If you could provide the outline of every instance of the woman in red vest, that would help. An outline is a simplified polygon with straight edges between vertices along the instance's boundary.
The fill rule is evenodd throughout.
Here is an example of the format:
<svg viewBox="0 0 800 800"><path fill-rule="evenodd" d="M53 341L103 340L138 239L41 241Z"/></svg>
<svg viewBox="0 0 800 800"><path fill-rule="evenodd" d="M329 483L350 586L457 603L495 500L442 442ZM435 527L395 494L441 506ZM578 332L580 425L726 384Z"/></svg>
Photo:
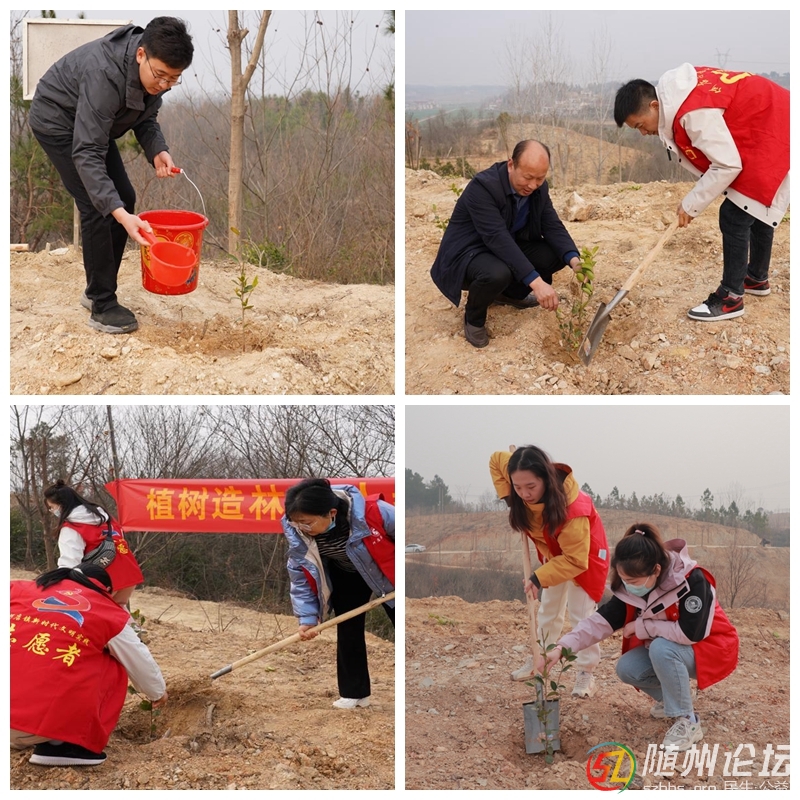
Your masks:
<svg viewBox="0 0 800 800"><path fill-rule="evenodd" d="M618 660L616 670L621 680L643 691L656 701L650 710L650 717L675 719L664 738L663 747L682 752L703 738L701 723L693 708L690 678L696 678L698 689L703 689L729 676L737 666L739 641L737 633L717 601L713 577L689 557L685 540L676 539L663 542L655 525L639 523L630 527L617 545L611 563L613 597L594 614L560 639L557 646L547 657L555 663L564 647L575 649L598 642L623 629L623 654Z"/></svg>
<svg viewBox="0 0 800 800"><path fill-rule="evenodd" d="M580 490L569 466L552 462L547 454L538 447L530 445L494 453L490 459L490 471L498 496L506 501L510 509L509 520L513 529L524 533L534 542L541 564L524 584L525 591L535 600L541 593L541 604L538 619L538 639L552 645L561 633L567 608L573 626L593 613L604 592L609 562L608 546L603 525L590 497ZM580 649L576 663L578 671L573 695L589 698L596 690L593 673L600 659L599 644ZM527 680L535 672L532 654L525 665L511 674L513 680Z"/></svg>
<svg viewBox="0 0 800 800"><path fill-rule="evenodd" d="M677 207L679 227L685 227L719 197L723 199L719 209L719 226L722 234L723 270L720 285L704 302L688 311L689 318L700 321L717 321L744 315L743 294L762 296L770 295L769 272L774 231L788 211L790 188L790 112L789 91L763 76L685 63L661 75L656 87L642 79L630 81L616 92L614 115L618 128L625 124L645 135L657 135L676 160L699 180Z"/></svg>
<svg viewBox="0 0 800 800"><path fill-rule="evenodd" d="M88 560L101 566L109 573L114 587L113 598L121 605L127 605L136 586L144 581L140 567L130 547L119 531L114 530L110 516L102 507L85 499L60 479L56 484L46 489L44 493L45 501L51 513L58 517L59 536L58 541L59 552L58 567L74 567Z"/></svg>
<svg viewBox="0 0 800 800"><path fill-rule="evenodd" d="M291 582L290 594L294 612L298 619L300 638L306 640L318 635L310 629L320 623L329 606L337 616L368 602L372 594L382 596L394 590L394 507L377 495L364 498L357 487L350 485L332 486L326 479L306 479L287 490L282 525L289 544L288 566ZM333 704L334 708L347 709L368 706L371 691L365 637L365 613L337 625L337 678L340 697ZM394 626L394 602L388 601L382 606Z"/></svg>
<svg viewBox="0 0 800 800"><path fill-rule="evenodd" d="M43 766L93 766L104 763L106 755L103 751L118 720L126 697L129 680L158 707L167 702L167 692L161 671L147 648L128 625L129 615L111 597L112 584L107 572L92 563L73 569L57 569L39 576L35 581L11 581L10 592L11 627L10 642L10 710L11 746L17 749L35 746L29 762Z"/></svg>

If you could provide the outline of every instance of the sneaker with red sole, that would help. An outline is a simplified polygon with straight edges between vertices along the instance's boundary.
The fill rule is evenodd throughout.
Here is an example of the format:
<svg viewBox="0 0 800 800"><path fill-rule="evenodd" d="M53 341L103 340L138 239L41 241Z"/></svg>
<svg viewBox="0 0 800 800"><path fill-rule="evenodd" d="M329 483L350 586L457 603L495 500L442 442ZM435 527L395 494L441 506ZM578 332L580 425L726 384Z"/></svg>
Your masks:
<svg viewBox="0 0 800 800"><path fill-rule="evenodd" d="M744 292L750 294L760 296L765 296L771 293L770 285L768 280L758 281L746 276L744 282Z"/></svg>
<svg viewBox="0 0 800 800"><path fill-rule="evenodd" d="M714 293L710 294L706 301L688 311L689 318L700 321L718 321L738 317L744 314L743 298L730 295L725 289L718 288Z"/></svg>

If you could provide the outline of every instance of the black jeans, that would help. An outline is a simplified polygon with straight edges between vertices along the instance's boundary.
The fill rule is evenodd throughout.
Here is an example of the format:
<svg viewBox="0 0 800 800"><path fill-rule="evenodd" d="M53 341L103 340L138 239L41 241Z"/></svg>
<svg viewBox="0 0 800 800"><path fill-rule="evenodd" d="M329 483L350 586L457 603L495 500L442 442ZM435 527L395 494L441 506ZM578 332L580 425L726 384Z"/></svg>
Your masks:
<svg viewBox="0 0 800 800"><path fill-rule="evenodd" d="M500 294L515 299L524 299L531 291L530 286L516 280L508 265L491 253L481 253L473 258L467 267L463 288L469 292L465 310L465 322L478 328L485 325L488 308ZM516 242L531 263L531 268L536 270L547 284L552 284L552 275L565 265L548 244L542 240Z"/></svg>
<svg viewBox="0 0 800 800"><path fill-rule="evenodd" d="M72 159L72 139L67 137L52 137L33 131L36 138L56 168L66 189L74 199L80 214L83 258L86 277L86 294L93 302L94 313L101 313L117 305L116 291L118 273L128 238L127 232L111 215L105 216L99 213L92 203ZM114 140L109 142L106 160L106 169L127 211L134 214L135 200L135 191L128 177Z"/></svg>
<svg viewBox="0 0 800 800"><path fill-rule="evenodd" d="M726 198L720 207L719 222L723 243L723 275L721 285L723 289L738 295L744 294L744 280L746 275L757 281L767 280L768 276L774 232L772 227L756 219Z"/></svg>
<svg viewBox="0 0 800 800"><path fill-rule="evenodd" d="M337 678L339 694L344 698L367 698L371 693L365 636L365 613L337 625ZM331 584L331 602L336 616L340 615L368 602L373 592L358 572L346 572L330 561L329 572ZM394 609L383 604L383 608L394 626Z"/></svg>

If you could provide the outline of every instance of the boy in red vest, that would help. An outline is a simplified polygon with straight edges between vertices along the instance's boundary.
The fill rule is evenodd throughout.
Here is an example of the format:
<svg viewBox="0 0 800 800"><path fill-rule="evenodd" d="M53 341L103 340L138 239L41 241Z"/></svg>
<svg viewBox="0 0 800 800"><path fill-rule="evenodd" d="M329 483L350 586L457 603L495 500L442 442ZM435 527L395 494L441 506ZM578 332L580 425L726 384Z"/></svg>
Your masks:
<svg viewBox="0 0 800 800"><path fill-rule="evenodd" d="M645 135L658 135L677 161L699 179L695 186L677 207L680 228L688 225L718 197L725 197L718 214L723 241L723 276L719 287L701 304L688 311L689 318L701 321L727 320L744 314L743 293L763 296L771 293L768 277L774 230L784 217L789 204L789 91L760 75L684 64L663 74L656 87L644 80L632 80L617 91L614 114L618 128L625 124Z"/></svg>

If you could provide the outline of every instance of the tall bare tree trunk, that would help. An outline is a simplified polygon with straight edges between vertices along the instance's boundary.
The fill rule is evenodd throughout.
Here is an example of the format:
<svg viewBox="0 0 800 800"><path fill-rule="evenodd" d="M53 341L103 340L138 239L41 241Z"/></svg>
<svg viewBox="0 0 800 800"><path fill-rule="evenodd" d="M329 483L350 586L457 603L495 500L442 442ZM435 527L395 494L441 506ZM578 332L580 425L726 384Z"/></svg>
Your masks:
<svg viewBox="0 0 800 800"><path fill-rule="evenodd" d="M242 73L242 43L249 31L239 27L238 11L229 11L227 39L231 57L231 129L228 198L228 220L229 224L228 239L228 251L234 254L238 251L239 235L233 230L240 231L242 211L242 186L244 151L244 126L246 90L260 57L268 22L272 11L262 11L257 37L249 61Z"/></svg>

